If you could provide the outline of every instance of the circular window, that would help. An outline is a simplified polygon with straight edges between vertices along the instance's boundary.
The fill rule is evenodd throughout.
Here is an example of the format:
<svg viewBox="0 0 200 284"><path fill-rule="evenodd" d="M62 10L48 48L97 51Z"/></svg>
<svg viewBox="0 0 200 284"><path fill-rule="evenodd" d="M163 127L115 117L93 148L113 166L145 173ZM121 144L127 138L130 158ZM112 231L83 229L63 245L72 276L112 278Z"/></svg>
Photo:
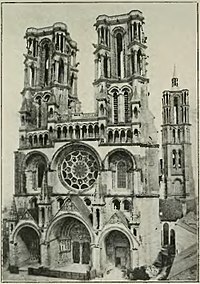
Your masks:
<svg viewBox="0 0 200 284"><path fill-rule="evenodd" d="M86 205L89 206L91 205L91 200L88 198L86 198L85 201Z"/></svg>
<svg viewBox="0 0 200 284"><path fill-rule="evenodd" d="M85 150L76 150L66 154L65 158L62 161L60 165L60 171L61 177L65 184L66 184L74 189L79 190L86 189L93 185L98 175L98 165L97 161L93 155L87 151Z"/></svg>

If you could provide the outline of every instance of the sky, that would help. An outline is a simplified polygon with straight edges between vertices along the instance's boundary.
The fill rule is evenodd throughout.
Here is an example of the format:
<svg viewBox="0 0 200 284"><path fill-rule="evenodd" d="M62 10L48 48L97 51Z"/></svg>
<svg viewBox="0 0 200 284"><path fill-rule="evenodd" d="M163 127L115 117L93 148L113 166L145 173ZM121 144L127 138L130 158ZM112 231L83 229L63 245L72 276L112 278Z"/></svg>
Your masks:
<svg viewBox="0 0 200 284"><path fill-rule="evenodd" d="M131 10L138 9L142 11L145 18L145 23L144 30L148 39L147 43L148 47L147 51L148 59L148 76L150 80L149 89L150 93L149 100L149 106L155 117L156 126L160 136L161 114L161 100L163 90L170 89L174 63L176 66L180 88L188 88L190 92L190 121L192 124L191 134L192 138L192 151L194 175L195 181L197 181L197 145L196 141L197 117L196 66L196 3L121 3L59 3L33 4L11 3L3 5L2 50L3 57L2 62L3 79L2 82L2 100L3 112L2 110L3 138L2 144L3 150L2 156L3 162L3 205L9 205L14 189L14 152L18 147L18 129L20 124L18 112L20 108L22 98L20 92L22 91L24 82L24 67L23 63L26 43L24 38L25 32L28 27L35 27L37 28L49 26L56 22L62 22L66 23L71 36L73 40L77 41L79 50L80 50L76 61L80 62L78 78L78 94L79 98L82 102L82 109L86 112L90 112L94 111L94 92L92 84L94 77L94 58L93 54L94 48L92 44L97 42L97 36L94 26L93 26L98 15L103 14L112 15L116 14L127 13Z"/></svg>

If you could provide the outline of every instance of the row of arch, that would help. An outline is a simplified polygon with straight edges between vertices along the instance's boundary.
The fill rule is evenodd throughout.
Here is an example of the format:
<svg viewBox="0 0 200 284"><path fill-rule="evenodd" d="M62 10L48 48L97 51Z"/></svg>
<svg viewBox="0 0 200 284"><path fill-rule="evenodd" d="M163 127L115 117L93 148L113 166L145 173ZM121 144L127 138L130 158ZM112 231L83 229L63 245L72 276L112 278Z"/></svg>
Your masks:
<svg viewBox="0 0 200 284"><path fill-rule="evenodd" d="M140 48L138 51L132 49L131 52L129 59L130 69L130 75L136 74L143 75L145 74L145 69L144 56ZM108 78L112 77L111 72L111 66L112 66L111 62L111 58L106 54L104 55L97 55L97 59L95 61L96 67L96 79L98 79L101 77ZM116 59L116 71L117 77L126 77L128 74L124 69L124 64L125 64L122 51L118 52L118 56ZM124 70L123 73L123 76L122 74L122 70Z"/></svg>
<svg viewBox="0 0 200 284"><path fill-rule="evenodd" d="M170 107L165 107L163 110L163 119L164 123L172 123L176 124L183 123L188 123L189 111L188 107L178 107L178 106L176 103L173 108L173 109Z"/></svg>
<svg viewBox="0 0 200 284"><path fill-rule="evenodd" d="M178 96L176 96L178 104L181 105L181 104L183 105L187 105L187 103L188 91L184 91ZM172 101L173 103L174 94L172 93L166 93L166 91L163 95L162 102L163 105L170 105L171 103Z"/></svg>
<svg viewBox="0 0 200 284"><path fill-rule="evenodd" d="M181 144L179 143L190 141L190 131L189 129L181 128L176 128L170 127L170 129L168 129L164 128L162 131L163 137L163 142L166 143L166 142L176 144Z"/></svg>
<svg viewBox="0 0 200 284"><path fill-rule="evenodd" d="M57 83L62 84L67 83L67 79L68 81L68 82L71 87L73 86L74 78L75 76L73 71L69 77L68 75L67 68L65 68L65 64L62 58L60 57L59 61L55 61L51 66L51 69L50 66L50 62L48 58L46 57L50 56L45 53L45 66L41 67L40 73L41 71L41 74L44 67L44 82L43 80L44 86L48 86L50 82L56 81ZM25 71L27 72L27 77L29 74L28 83L29 81L29 86L34 87L36 86L37 68L33 63L32 64L26 67L27 68L29 68L29 71Z"/></svg>
<svg viewBox="0 0 200 284"><path fill-rule="evenodd" d="M98 35L98 44L102 44L108 46L109 48L110 44L110 31L108 27L104 26L100 26L97 31Z"/></svg>
<svg viewBox="0 0 200 284"><path fill-rule="evenodd" d="M138 140L139 133L138 129L134 129L133 133L131 130L125 130L121 129L123 130L108 130L108 143L130 143L134 141L137 142Z"/></svg>
<svg viewBox="0 0 200 284"><path fill-rule="evenodd" d="M101 124L100 129L98 125L94 125L88 124L90 125L86 125L80 126L79 125L73 126L58 126L56 130L57 135L57 139L67 138L72 139L76 139L95 138L104 137L105 133L105 129L103 124ZM107 135L108 139L107 138L108 143L130 143L134 140L133 139L137 141L139 135L139 131L136 127L133 132L130 129L126 130L121 129L121 130L116 129L111 130L111 129L107 131ZM51 133L52 129L51 127L50 131Z"/></svg>
<svg viewBox="0 0 200 284"><path fill-rule="evenodd" d="M68 52L70 48L69 47L67 43L66 45L66 37L64 33L54 33L53 38L53 42L56 50L61 52ZM33 57L37 57L38 55L38 50L40 45L42 46L43 41L47 39L44 39L39 43L37 38L33 38L29 37L27 40L27 45L28 53L32 55ZM72 52L74 52L73 50Z"/></svg>
<svg viewBox="0 0 200 284"><path fill-rule="evenodd" d="M144 39L142 38L143 34L142 25L139 21L139 23L133 22L134 23L130 23L129 26L129 35L130 41L133 41L135 39L141 42Z"/></svg>
<svg viewBox="0 0 200 284"><path fill-rule="evenodd" d="M48 258L46 258L41 252L40 242L41 240L41 233L37 225L36 225L31 222L27 221L17 225L11 236L12 241L10 247L13 257L10 264L20 268L23 264L22 260L23 249L27 246L27 256L29 257L26 262L29 264L32 259L32 256L36 256L35 263L37 262L44 266L47 264L55 266L55 260L59 259L59 262L65 265L74 263L85 264L91 264L94 268L99 269L95 265L94 259L92 258L93 248L95 248L93 245L95 238L94 232L89 225L85 222L83 218L69 213L56 217L48 228L45 237L45 241L48 245L46 250ZM98 244L105 252L105 254L100 254L100 268L104 271L108 262L109 261L114 267L116 264L116 256L113 252L111 256L109 248L114 252L116 247L120 247L123 252L121 256L123 261L120 267L130 268L132 263L138 263L138 246L139 244L136 238L125 228L117 224L113 224L101 232L98 237ZM62 261L62 254L65 250L68 259ZM137 229L134 229L134 235L137 236ZM54 240L58 245L55 250ZM135 255L130 253L135 249ZM70 252L68 256L66 252Z"/></svg>
<svg viewBox="0 0 200 284"><path fill-rule="evenodd" d="M132 209L131 202L129 200L125 199L125 200L121 202L121 201L117 199L113 199L112 203L114 211L115 210L121 210L128 211Z"/></svg>
<svg viewBox="0 0 200 284"><path fill-rule="evenodd" d="M31 148L32 146L39 147L46 146L50 144L49 136L48 133L44 133L42 134L36 133L38 134L30 134L28 137L28 144ZM22 135L20 139L22 147L24 145L25 147L26 141L23 135Z"/></svg>
<svg viewBox="0 0 200 284"><path fill-rule="evenodd" d="M105 138L105 129L103 123L100 127L100 129L98 125L84 125L81 127L77 126L73 127L74 126L69 126L57 127L56 132L56 139L76 139ZM107 130L107 143L127 143L138 142L139 136L139 132L136 127L133 132L129 129L130 130ZM41 147L50 145L51 139L49 135L53 135L53 129L51 126L49 129L49 134L45 133L41 134L42 133L29 134L28 139L25 138L24 135L21 135L20 140L20 147L26 146L33 147Z"/></svg>
<svg viewBox="0 0 200 284"><path fill-rule="evenodd" d="M67 81L67 77L70 84L72 85L72 79L74 75L72 76L73 72L69 77L68 75L64 68L65 64L62 58L60 57L59 61L55 61L52 65L52 44L50 40L49 39L45 39L41 41L40 56L40 71L39 69L40 74L39 83L45 86L47 86L54 80L59 83L61 83L61 84L65 82L65 76L66 78L66 83ZM26 67L30 69L26 71L27 73L29 85L33 87L36 85L37 70L36 65L35 67L33 63ZM62 39L62 34L57 34L56 39L56 45L60 51L64 51L64 47L62 43L64 39L64 36ZM73 65L75 64L76 56L75 52L73 51L72 50L71 54L73 58ZM67 63L71 65L71 55Z"/></svg>
<svg viewBox="0 0 200 284"><path fill-rule="evenodd" d="M97 125L88 124L90 125L86 125L78 126L80 125L72 126L59 126L56 128L57 138L58 139L66 138L73 139L78 139L93 138L104 137L105 133L105 128L103 124L100 125L100 127L96 124Z"/></svg>
<svg viewBox="0 0 200 284"><path fill-rule="evenodd" d="M122 201L118 199L114 198L112 201L112 205L114 210L120 210L129 211L131 208L131 202L127 199L126 199ZM65 199L61 197L59 197L58 199L57 197L58 208L61 208L64 203ZM92 202L90 198L88 197L84 199L85 204L89 207L91 206ZM36 200L34 199L33 199L34 201Z"/></svg>

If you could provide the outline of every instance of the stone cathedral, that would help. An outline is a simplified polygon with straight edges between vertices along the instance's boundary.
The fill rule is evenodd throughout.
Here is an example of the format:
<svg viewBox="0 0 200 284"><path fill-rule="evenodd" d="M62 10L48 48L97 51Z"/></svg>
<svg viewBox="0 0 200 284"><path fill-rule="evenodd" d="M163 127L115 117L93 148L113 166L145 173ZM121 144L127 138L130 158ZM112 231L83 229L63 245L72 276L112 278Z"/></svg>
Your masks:
<svg viewBox="0 0 200 284"><path fill-rule="evenodd" d="M134 10L126 14L112 16L102 15L97 17L95 25L98 40L94 46L95 77L93 82L95 99L95 108L93 113L82 113L77 89L78 69L76 58L78 50L77 44L71 37L66 25L60 22L46 28L28 28L25 35L27 52L24 56L24 87L22 91L22 103L20 111L19 148L15 153L15 186L14 199L11 211L12 218L10 222L10 265L19 268L25 265L37 265L51 269L61 270L64 266L68 271L89 271L99 275L105 271L108 266L123 268L131 268L151 264L156 258L162 246L162 222L159 215L159 147L153 115L148 106L148 99L151 98L148 88L149 81L147 73L147 38L144 32L144 17L140 11ZM166 180L165 199L177 195L185 198L190 189L189 178L190 164L186 168L186 182L182 173L183 151L188 151L189 132L187 96L188 90L181 91L179 95L171 99L178 84L177 78L173 78L173 91L164 91L163 96L163 130L164 174ZM170 109L174 112L174 121L170 122ZM185 144L179 145L184 130ZM180 120L185 122L179 127L175 124ZM178 111L181 99L182 116Z"/></svg>

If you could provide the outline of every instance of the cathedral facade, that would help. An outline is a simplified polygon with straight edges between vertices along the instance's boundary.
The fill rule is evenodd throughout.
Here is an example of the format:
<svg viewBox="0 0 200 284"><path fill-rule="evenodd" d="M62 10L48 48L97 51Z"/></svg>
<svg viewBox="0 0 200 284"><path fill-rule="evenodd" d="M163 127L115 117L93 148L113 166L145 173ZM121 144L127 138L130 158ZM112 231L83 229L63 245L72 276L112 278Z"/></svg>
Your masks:
<svg viewBox="0 0 200 284"><path fill-rule="evenodd" d="M144 32L144 17L140 11L134 10L126 14L113 16L101 15L97 17L95 25L98 40L94 47L95 78L93 83L95 99L95 109L93 113L82 113L77 89L78 69L76 58L78 50L77 43L71 39L67 26L63 23L56 23L52 26L43 28L28 28L25 35L26 43L24 87L22 91L22 105L20 111L19 148L15 153L15 190L9 225L10 233L10 266L19 268L25 265L45 267L49 269L58 269L89 271L95 271L95 275L102 275L108 267L131 268L151 264L155 259L162 246L162 224L159 214L159 165L157 133L154 123L154 117L148 106L149 92L148 88L149 80L147 74L147 38ZM171 182L177 192L185 196L187 192L187 182L183 192L178 183L183 183L182 176L167 180L166 194L172 194ZM168 127L165 119L163 129L163 143L164 155L172 145L167 139ZM175 171L179 176L179 157L175 167L165 166L165 170ZM185 121L183 128L187 130L187 114L183 114ZM175 146L176 153L181 153L178 141ZM178 119L176 112L176 99L173 108Z"/></svg>

